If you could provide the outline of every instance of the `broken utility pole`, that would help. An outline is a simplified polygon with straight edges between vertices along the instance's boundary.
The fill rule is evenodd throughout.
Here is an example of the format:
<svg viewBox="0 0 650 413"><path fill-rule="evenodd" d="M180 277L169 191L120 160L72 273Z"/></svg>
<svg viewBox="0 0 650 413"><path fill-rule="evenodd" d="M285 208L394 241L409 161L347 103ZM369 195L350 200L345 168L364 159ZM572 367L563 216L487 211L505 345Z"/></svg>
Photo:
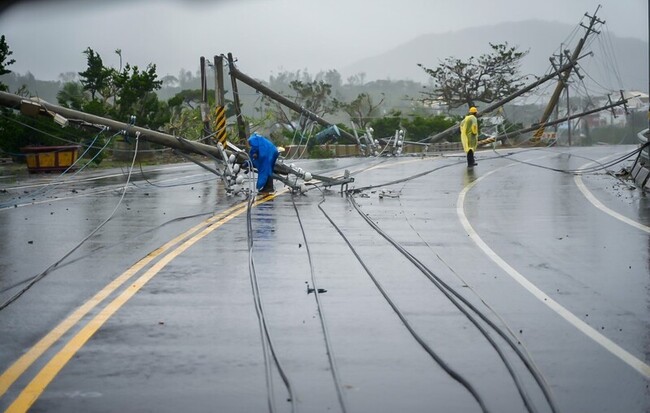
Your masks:
<svg viewBox="0 0 650 413"><path fill-rule="evenodd" d="M521 134L529 132L550 126L565 122L605 110L609 109L626 104L628 99L623 98L616 102L597 108L587 111L576 114L572 114L562 118L551 121L547 121L544 125L536 124L531 125L531 127L518 130L508 135L509 134L500 135L493 138L494 140L498 140L506 138L515 134Z"/></svg>
<svg viewBox="0 0 650 413"><path fill-rule="evenodd" d="M200 106L201 116L203 124L203 137L205 138L211 134L209 116L208 104L208 100L206 70L206 62L205 58L201 55L200 60L201 86L201 99Z"/></svg>
<svg viewBox="0 0 650 413"><path fill-rule="evenodd" d="M31 116L46 116L54 119L57 118L68 124L70 120L75 120L86 126L97 128L105 127L116 132L121 132L130 136L136 136L146 141L168 147L184 153L190 153L211 157L216 161L227 165L222 177L232 173L228 158L234 155L236 163L241 163L249 159L245 151L239 149L232 151L223 148L219 145L215 146L204 144L126 123L51 104L42 100L30 99L9 93L0 91L0 106L21 110L25 114ZM281 175L282 180L294 189L297 186L282 177L291 174L298 176L305 176L304 171L296 169L281 162L276 162L273 169L274 173ZM342 178L335 178L311 174L313 178L321 180L325 186L343 185L355 180L347 174ZM212 172L219 172L209 168L198 161L185 157L189 160Z"/></svg>
<svg viewBox="0 0 650 413"><path fill-rule="evenodd" d="M24 112L33 112L34 110L38 113L50 116L57 114L67 119L77 119L92 125L101 125L115 131L126 131L129 135L134 136L137 132L141 138L147 141L182 151L203 155L206 153L216 157L221 157L220 153L216 147L196 142L189 141L164 133L136 126L126 123L51 104L41 100L37 101L28 99L20 96L5 92L0 92L0 106L11 107L9 108L19 109Z"/></svg>
<svg viewBox="0 0 650 413"><path fill-rule="evenodd" d="M231 78L233 98L234 105L238 128L238 134L241 141L247 144L248 131L241 112L241 108L239 99L239 95L235 76L232 74L235 70L233 57L231 53L228 53L228 62Z"/></svg>
<svg viewBox="0 0 650 413"><path fill-rule="evenodd" d="M488 113L502 106L520 96L530 91L544 83L552 79L559 74L570 70L575 66L576 62L570 62L565 65L525 87L499 101L481 109L478 114L479 118L483 113ZM454 133L458 133L459 124L458 123L431 137L422 140L421 142L425 142L434 143Z"/></svg>
<svg viewBox="0 0 650 413"><path fill-rule="evenodd" d="M316 114L304 108L292 101L243 73L238 70L234 65L231 53L228 54L230 74L233 79L233 88L235 84L235 79L239 80L265 95L300 114L312 120L325 127L330 127L334 125ZM351 134L343 130L340 130L340 134L351 140L356 141L356 138ZM235 102L235 106L237 107L239 103Z"/></svg>
<svg viewBox="0 0 650 413"><path fill-rule="evenodd" d="M545 125L558 102L561 92L566 88L568 88L568 80L572 71L567 71L562 74L545 110L538 124L542 125L535 133L533 137L539 139L544 132L544 125ZM586 30L585 34L579 41L573 53L569 58L569 63L577 62L584 45L588 37L592 32L599 33L594 29L595 23L605 23L596 17L596 14L601 6L599 5L593 16L585 15L591 19L588 27L583 26Z"/></svg>

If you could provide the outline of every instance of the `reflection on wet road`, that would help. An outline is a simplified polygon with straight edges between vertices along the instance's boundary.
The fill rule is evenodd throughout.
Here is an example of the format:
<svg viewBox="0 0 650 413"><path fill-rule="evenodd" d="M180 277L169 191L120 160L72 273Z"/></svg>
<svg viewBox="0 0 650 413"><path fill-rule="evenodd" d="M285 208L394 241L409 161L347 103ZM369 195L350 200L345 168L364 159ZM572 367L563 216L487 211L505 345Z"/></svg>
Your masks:
<svg viewBox="0 0 650 413"><path fill-rule="evenodd" d="M303 169L331 176L348 169L355 175L354 199L333 189L315 187L303 196L278 191L247 212L245 197L227 197L217 179L193 165L149 168L135 175L120 204L125 171L89 173L55 185L40 177L2 185L0 219L0 303L4 303L72 249L76 250L0 313L0 408L9 411L335 411L478 411L509 412L533 411L646 412L650 405L647 353L649 312L650 208L645 195L600 170L577 178L551 169L578 169L591 159L604 159L633 147L595 147L530 151L480 152L478 166L468 170L456 156L442 157L298 161ZM115 216L83 245L77 245L118 206ZM254 262L255 282L251 290L249 256Z"/></svg>

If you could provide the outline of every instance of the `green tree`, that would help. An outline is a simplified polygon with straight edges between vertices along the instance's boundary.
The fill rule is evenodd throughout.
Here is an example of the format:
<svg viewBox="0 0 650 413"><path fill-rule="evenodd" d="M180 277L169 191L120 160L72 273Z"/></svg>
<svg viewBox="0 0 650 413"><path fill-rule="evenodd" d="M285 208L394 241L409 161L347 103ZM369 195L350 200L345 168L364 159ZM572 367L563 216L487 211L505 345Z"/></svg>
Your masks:
<svg viewBox="0 0 650 413"><path fill-rule="evenodd" d="M430 102L442 99L449 108L457 108L464 105L470 106L476 106L477 102L491 103L506 97L522 87L527 76L521 75L520 70L521 60L527 55L528 51L521 52L515 47L510 47L507 42L503 44L490 44L492 51L488 54L484 54L476 58L472 56L466 61L449 56L434 69L418 64L425 72L431 76L434 84L433 90L423 92L424 97L421 101Z"/></svg>
<svg viewBox="0 0 650 413"><path fill-rule="evenodd" d="M361 86L365 84L366 73L362 72L348 77L347 80L348 84L352 86Z"/></svg>
<svg viewBox="0 0 650 413"><path fill-rule="evenodd" d="M429 116L425 117L421 116L416 116L411 119L404 119L401 124L407 133L407 140L412 141L420 141L432 135L445 130L454 125L457 120L443 115L437 115L435 116Z"/></svg>
<svg viewBox="0 0 650 413"><path fill-rule="evenodd" d="M164 129L166 132L175 136L180 136L189 140L200 140L203 136L203 130L204 128L199 108L189 108L178 105L171 108L171 116L168 122L165 124Z"/></svg>
<svg viewBox="0 0 650 413"><path fill-rule="evenodd" d="M342 77L340 73L336 70L328 70L325 72L321 72L316 75L316 80L322 80L326 83L331 85L333 90L339 89L342 84Z"/></svg>
<svg viewBox="0 0 650 413"><path fill-rule="evenodd" d="M178 93L167 101L170 106L185 106L191 109L198 108L202 98L202 91L199 89L186 89ZM212 93L208 93L209 97L215 95Z"/></svg>
<svg viewBox="0 0 650 413"><path fill-rule="evenodd" d="M166 123L169 119L170 113L168 105L159 101L155 93L162 86L162 80L157 80L156 65L150 63L144 71L127 63L122 69L122 54L119 48L115 52L120 58L120 71L104 66L101 56L89 47L84 52L87 57L87 67L85 71L78 73L84 91L90 92L90 99L81 100L74 86L66 84L65 88L60 96L61 101L71 106L80 107L84 111L101 116L108 116L121 121L129 121L131 115L135 116L138 125L155 129Z"/></svg>
<svg viewBox="0 0 650 413"><path fill-rule="evenodd" d="M0 110L0 136L3 136L0 140L0 152L3 156L12 155L17 152L21 144L22 133L27 129L15 122L17 117L12 110L2 107ZM8 74L12 72L7 67L15 63L15 59L7 60L13 53L9 48L4 35L0 36L0 75ZM0 91L8 91L9 87L0 81Z"/></svg>
<svg viewBox="0 0 650 413"><path fill-rule="evenodd" d="M287 97L292 100L298 105L308 111L322 117L328 114L332 114L336 112L337 108L335 100L331 96L332 90L331 85L321 80L306 82L302 80L294 79L289 84L290 90ZM289 136L299 133L305 133L313 123L304 113L298 113L286 110L277 102L267 97L262 98L265 111L262 121L288 126L292 131L285 130L283 133Z"/></svg>
<svg viewBox="0 0 650 413"><path fill-rule="evenodd" d="M101 56L89 47L83 52L87 57L87 69L83 72L78 72L84 89L90 92L92 100L95 100L98 93L100 94L105 93L110 84L113 70L104 66ZM104 100L108 99L108 96L102 96Z"/></svg>
<svg viewBox="0 0 650 413"><path fill-rule="evenodd" d="M380 137L384 137L391 136L399 129L402 121L402 113L399 111L391 111L389 114L383 117L372 120L369 125L374 129L374 136Z"/></svg>
<svg viewBox="0 0 650 413"><path fill-rule="evenodd" d="M374 130L374 136L379 138L393 136L396 130L403 129L407 132L406 140L411 141L420 141L436 133L443 131L457 123L457 119L451 118L444 115L426 116L404 117L402 113L398 111L392 111L389 115L379 118L373 120L370 125Z"/></svg>
<svg viewBox="0 0 650 413"><path fill-rule="evenodd" d="M168 133L188 139L193 140L201 139L203 136L203 124L199 104L202 98L202 93L200 89L183 90L168 100L166 104L169 115L164 124L164 130ZM216 122L214 90L208 92L208 96L209 114L212 126ZM225 117L229 118L235 115L233 103L230 99L225 101Z"/></svg>
<svg viewBox="0 0 650 413"><path fill-rule="evenodd" d="M323 81L318 81L304 82L300 80L295 80L290 83L291 88L296 94L295 102L300 104L304 108L311 112L321 116L322 116L336 112L336 108L331 98L332 89L331 85Z"/></svg>
<svg viewBox="0 0 650 413"><path fill-rule="evenodd" d="M43 123L41 119L29 118L12 109L4 107L0 107L0 137L0 153L3 157L9 155L18 160L25 160L19 154L21 147L31 144L38 143L49 143L53 139L51 136L35 134L29 127L36 128L40 126L37 122ZM4 34L0 38L0 75L10 74L9 66L15 63L15 59L8 59L13 53L10 49L7 43ZM0 91L8 91L9 87L0 81ZM18 91L22 97L27 94L23 87Z"/></svg>
<svg viewBox="0 0 650 413"><path fill-rule="evenodd" d="M84 88L82 84L78 82L65 82L57 95L57 100L60 105L69 108L77 110L82 110L84 105L88 100L85 94Z"/></svg>
<svg viewBox="0 0 650 413"><path fill-rule="evenodd" d="M349 115L350 119L358 126L363 129L378 115L379 109L384 101L384 96L382 92L381 96L381 100L375 104L372 98L369 94L364 92L359 94L354 100L349 103L346 103L337 101L337 106L342 110Z"/></svg>
<svg viewBox="0 0 650 413"><path fill-rule="evenodd" d="M151 122L160 106L154 91L160 88L162 84L162 80L157 80L156 68L156 64L149 64L145 70L140 71L138 66L131 66L128 62L120 73L113 76L113 83L116 88L116 94L117 96L116 105L113 111L118 120L123 120L128 119L130 115L135 115L140 124L152 127Z"/></svg>
<svg viewBox="0 0 650 413"><path fill-rule="evenodd" d="M3 34L0 38L0 76L10 73L12 71L6 68L15 63L15 59L8 60L8 57L14 53L9 49L9 47ZM1 82L0 83L0 91L7 91L8 87Z"/></svg>

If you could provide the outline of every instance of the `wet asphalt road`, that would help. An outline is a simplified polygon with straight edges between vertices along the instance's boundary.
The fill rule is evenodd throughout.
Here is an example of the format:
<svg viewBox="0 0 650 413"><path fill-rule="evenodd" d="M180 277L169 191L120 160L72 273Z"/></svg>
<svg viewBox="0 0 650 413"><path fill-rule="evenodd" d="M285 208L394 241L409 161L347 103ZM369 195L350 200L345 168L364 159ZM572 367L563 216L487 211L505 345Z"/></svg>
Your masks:
<svg viewBox="0 0 650 413"><path fill-rule="evenodd" d="M251 210L252 262L250 266L245 199L226 196L219 182L194 164L145 168L144 176L136 169L123 201L119 202L126 171L117 170L78 174L59 185L39 186L60 178L34 175L17 183L3 177L0 212L0 303L5 303L35 277L61 259L115 211L111 220L0 314L0 408L9 411L60 412L77 411L106 412L234 412L271 411L332 412L480 412L479 398L487 412L551 411L550 403L524 363L496 332L480 322L511 365L533 408L527 410L507 366L477 327L436 287L432 274L505 332L529 358L547 385L557 412L646 412L650 409L649 324L650 200L639 190L633 190L604 171L577 177L533 165L568 170L634 150L632 146L594 147L479 152L477 167L469 171L458 156L369 160L357 159L296 162L306 170L332 176L347 168L355 175L354 189L379 184L354 195L359 207L384 233L420 262L420 268L370 226L337 187L296 197L282 191ZM632 165L629 161L609 168L610 172ZM307 295L308 286L328 291ZM456 374L456 379L441 367L440 361ZM475 390L475 397L459 379Z"/></svg>

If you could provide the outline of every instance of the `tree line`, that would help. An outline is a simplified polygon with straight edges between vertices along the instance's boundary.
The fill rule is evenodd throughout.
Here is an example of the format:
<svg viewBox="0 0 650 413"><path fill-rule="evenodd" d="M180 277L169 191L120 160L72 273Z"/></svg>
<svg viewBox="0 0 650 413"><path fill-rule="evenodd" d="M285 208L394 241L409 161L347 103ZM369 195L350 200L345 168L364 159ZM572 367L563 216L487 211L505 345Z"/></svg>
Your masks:
<svg viewBox="0 0 650 413"><path fill-rule="evenodd" d="M270 76L267 85L313 113L335 121L340 128L350 131L354 127L362 132L370 126L378 138L392 136L398 128L406 131L408 141L420 141L453 125L463 113L455 108L496 101L519 87L524 79L519 73L519 62L527 54L505 44L491 46L493 52L465 61L449 58L433 69L419 65L431 78L426 88L417 82L380 80L367 83L363 74L350 76L345 83L336 69L320 72L313 76L306 71L284 72ZM107 66L98 52L89 47L83 52L86 57L85 70L66 75L56 97L59 105L85 112L126 122L134 118L136 125L196 140L202 138L203 130L199 105L201 95L199 79L187 71L181 71L178 77L166 76L160 80L153 62L143 68L123 62L121 50L115 50L120 62L117 68ZM246 122L249 127L267 134L279 145L286 145L297 136L308 137L321 130L302 114L287 111L276 102L243 85L239 90ZM9 154L18 153L20 147L30 144L62 144L57 139L81 142L88 139L88 133L70 128L63 130L52 123L46 127L43 122L3 108L0 120L0 133L5 137L0 144L0 149ZM0 36L0 76L10 74L9 66L15 62L4 37ZM234 113L232 101L227 101L227 115L234 128ZM214 92L209 95L210 114L214 113ZM22 87L11 92L29 96L29 90ZM167 84L167 98L160 90ZM9 90L0 81L0 90ZM236 139L237 134L232 131L228 136Z"/></svg>

